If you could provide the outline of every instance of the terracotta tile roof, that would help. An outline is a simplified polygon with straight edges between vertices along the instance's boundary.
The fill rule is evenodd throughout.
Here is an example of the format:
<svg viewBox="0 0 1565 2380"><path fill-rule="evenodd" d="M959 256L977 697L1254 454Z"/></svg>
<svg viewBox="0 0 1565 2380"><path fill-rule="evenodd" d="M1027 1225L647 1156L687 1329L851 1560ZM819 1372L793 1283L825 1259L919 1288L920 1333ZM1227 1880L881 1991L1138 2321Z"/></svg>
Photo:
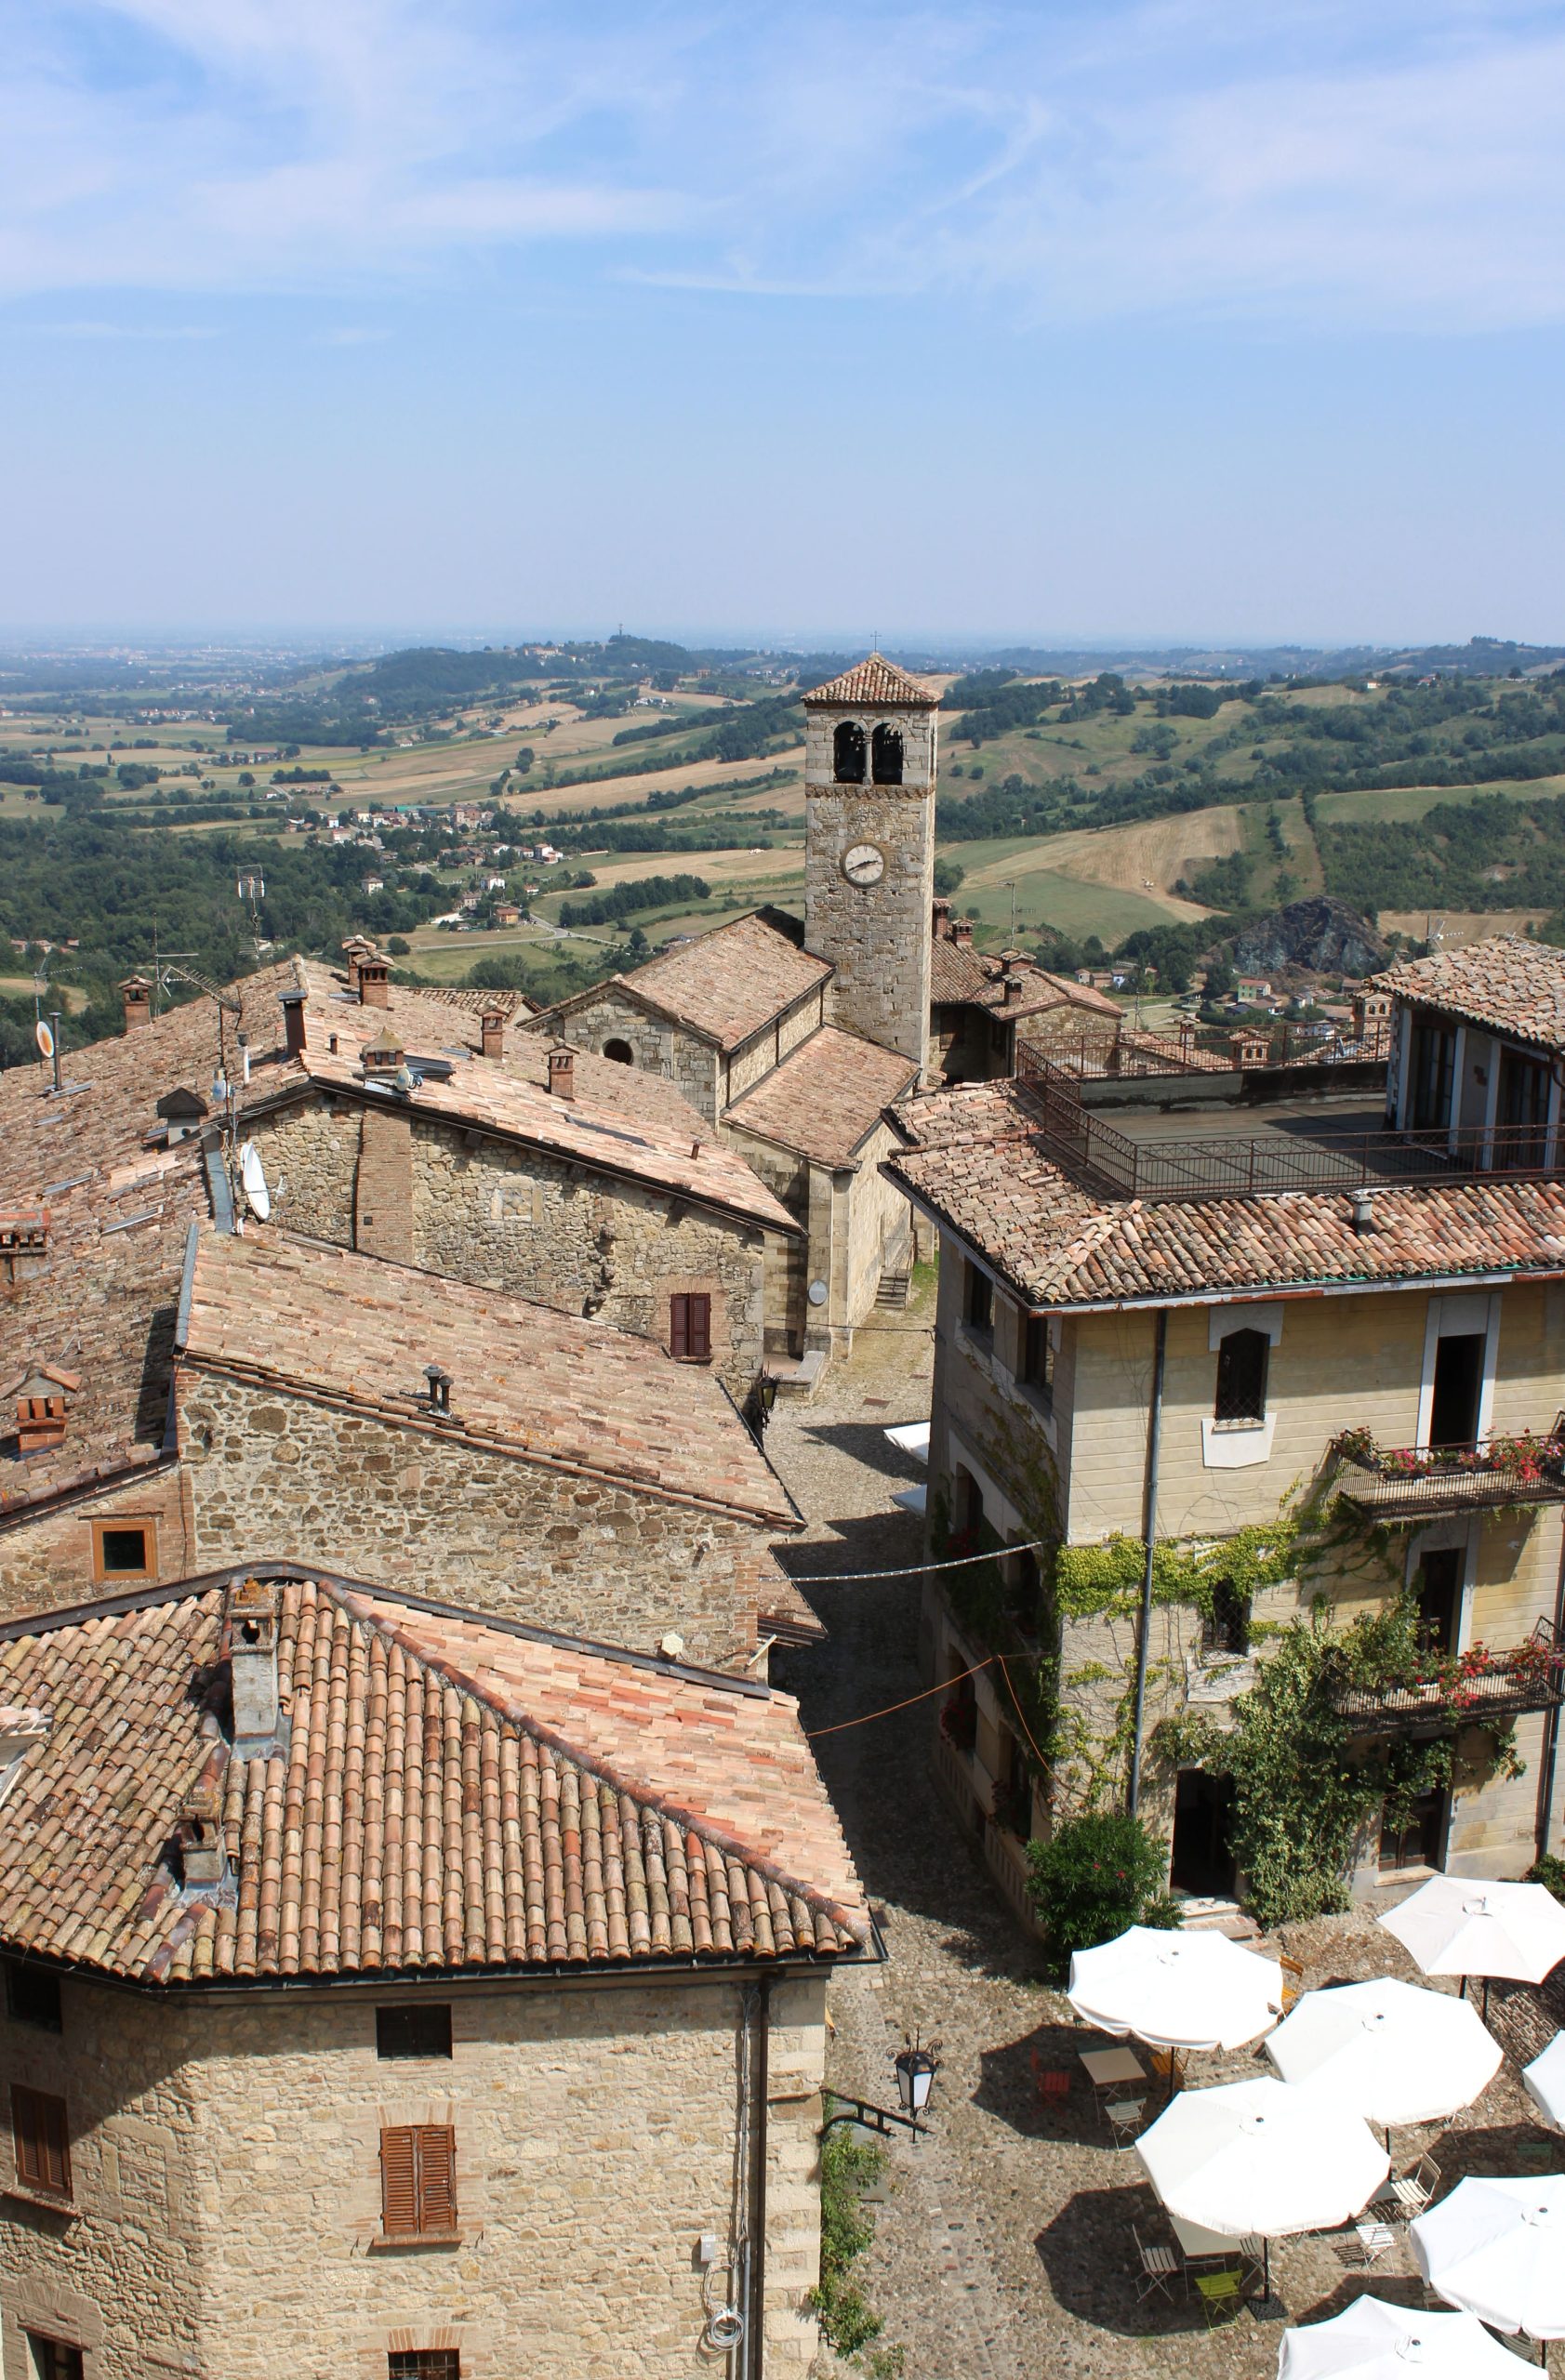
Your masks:
<svg viewBox="0 0 1565 2380"><path fill-rule="evenodd" d="M800 1526L785 1492L713 1373L673 1361L656 1343L604 1324L384 1261L253 1227L242 1238L206 1230L198 1235L183 1344L187 1362L290 1393L314 1395L404 1426L431 1426L424 1367L436 1362L451 1376L451 1420L437 1425L443 1437L732 1513L771 1531Z"/></svg>
<svg viewBox="0 0 1565 2380"><path fill-rule="evenodd" d="M848 1168L891 1103L904 1098L918 1078L919 1067L904 1057L831 1025L816 1031L748 1092L724 1111L724 1122L749 1130L829 1167Z"/></svg>
<svg viewBox="0 0 1565 2380"><path fill-rule="evenodd" d="M1107 994L1048 972L1030 959L1018 957L1008 972L1021 978L1023 988L1019 996L1006 1002L1001 981L1007 970L1002 960L936 934L932 944L931 1000L936 1004L977 1006L1018 1019L1068 1007L1119 1025L1123 1022L1124 1011Z"/></svg>
<svg viewBox="0 0 1565 2380"><path fill-rule="evenodd" d="M467 986L422 985L418 988L418 997L422 1000L457 1008L471 1015L481 1018L485 1014L499 1013L509 1022L539 1012L542 1004L520 988L497 989L477 989Z"/></svg>
<svg viewBox="0 0 1565 2380"><path fill-rule="evenodd" d="M494 1623L422 1611L379 1591L294 1577L282 1584L277 1675L285 1726L272 1754L233 1755L225 1738L224 1587L197 1585L0 1631L0 1700L48 1713L47 1734L20 1758L0 1835L0 1943L152 1984L556 1965L621 1967L689 1958L838 1957L869 1941L865 1899L789 1697ZM190 1795L202 1785L212 1797L232 1873L218 1887L188 1888L169 1860Z"/></svg>
<svg viewBox="0 0 1565 2380"><path fill-rule="evenodd" d="M746 914L681 947L660 955L628 974L616 975L542 1013L533 1029L546 1029L553 1016L568 1015L597 999L611 986L731 1053L831 977L831 964L802 950L796 923L779 912L763 910Z"/></svg>
<svg viewBox="0 0 1565 2380"><path fill-rule="evenodd" d="M1484 1028L1537 1044L1554 1052L1565 1051L1565 950L1519 936L1488 938L1388 969L1373 980L1375 990L1390 990L1410 1000L1426 1002Z"/></svg>
<svg viewBox="0 0 1565 2380"><path fill-rule="evenodd" d="M940 698L938 693L886 660L877 651L832 681L813 689L802 697L804 704L878 707L892 706L937 707Z"/></svg>
<svg viewBox="0 0 1565 2380"><path fill-rule="evenodd" d="M1340 1286L1502 1273L1565 1275L1565 1181L1457 1181L1375 1190L1373 1232L1355 1231L1352 1198L1338 1192L1296 1192L1253 1197L1119 1201L1084 1191L1043 1153L1032 1130L1035 1113L1024 1085L1000 1082L964 1087L899 1109L902 1126L920 1144L885 1161L885 1172L982 1255L1025 1301L1038 1307L1151 1302L1227 1291L1248 1295L1273 1289Z"/></svg>

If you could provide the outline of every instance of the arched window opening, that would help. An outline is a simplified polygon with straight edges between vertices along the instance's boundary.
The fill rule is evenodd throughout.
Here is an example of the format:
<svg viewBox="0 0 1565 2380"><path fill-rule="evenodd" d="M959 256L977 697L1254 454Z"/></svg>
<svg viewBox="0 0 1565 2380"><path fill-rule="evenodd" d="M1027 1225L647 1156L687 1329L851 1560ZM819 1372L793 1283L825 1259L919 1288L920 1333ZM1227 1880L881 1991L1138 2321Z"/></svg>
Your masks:
<svg viewBox="0 0 1565 2380"><path fill-rule="evenodd" d="M632 1050L629 1042L620 1038L613 1038L604 1043L603 1054L607 1059L619 1064L631 1065L635 1063Z"/></svg>
<svg viewBox="0 0 1565 2380"><path fill-rule="evenodd" d="M1267 1373L1270 1346L1267 1332L1246 1327L1225 1335L1219 1344L1214 1419L1218 1421L1259 1421L1265 1419Z"/></svg>
<svg viewBox="0 0 1565 2380"><path fill-rule="evenodd" d="M903 782L904 748L902 732L895 727L882 722L874 728L872 741L872 776L874 784L899 785Z"/></svg>
<svg viewBox="0 0 1565 2380"><path fill-rule="evenodd" d="M866 773L866 740L863 727L855 721L841 722L835 729L833 742L834 779L840 783L863 783Z"/></svg>

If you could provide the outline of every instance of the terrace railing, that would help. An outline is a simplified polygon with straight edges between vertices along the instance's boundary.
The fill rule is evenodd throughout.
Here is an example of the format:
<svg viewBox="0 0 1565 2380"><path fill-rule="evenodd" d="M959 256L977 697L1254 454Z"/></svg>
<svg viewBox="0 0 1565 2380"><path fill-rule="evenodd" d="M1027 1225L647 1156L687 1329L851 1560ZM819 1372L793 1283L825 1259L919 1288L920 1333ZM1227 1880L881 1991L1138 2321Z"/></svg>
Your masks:
<svg viewBox="0 0 1565 2380"><path fill-rule="evenodd" d="M1495 1508L1530 1508L1565 1501L1565 1443L1557 1435L1502 1438L1470 1448L1433 1448L1380 1450L1363 1433L1351 1433L1335 1443L1340 1467L1336 1479L1337 1493L1364 1513L1385 1522Z"/></svg>
<svg viewBox="0 0 1565 2380"><path fill-rule="evenodd" d="M1344 1685L1332 1695L1333 1706L1359 1735L1387 1735L1430 1725L1503 1723L1521 1713L1565 1706L1565 1654L1550 1623L1542 1620L1526 1644L1492 1653L1481 1646L1432 1666L1428 1679L1399 1686L1360 1688Z"/></svg>

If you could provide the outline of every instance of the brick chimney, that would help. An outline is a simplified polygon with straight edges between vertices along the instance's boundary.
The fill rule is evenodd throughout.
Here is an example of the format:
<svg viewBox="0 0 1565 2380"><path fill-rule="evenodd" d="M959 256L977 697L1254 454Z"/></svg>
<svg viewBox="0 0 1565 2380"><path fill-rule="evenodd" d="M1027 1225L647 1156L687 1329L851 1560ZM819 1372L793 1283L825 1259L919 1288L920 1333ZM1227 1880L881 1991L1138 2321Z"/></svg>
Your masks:
<svg viewBox="0 0 1565 2380"><path fill-rule="evenodd" d="M359 970L361 959L365 956L374 956L374 945L361 935L353 935L342 945L347 970L349 990L355 995L359 992Z"/></svg>
<svg viewBox="0 0 1565 2380"><path fill-rule="evenodd" d="M1020 998L1024 987L1024 978L1008 968L1001 979L1003 1005L1011 1005Z"/></svg>
<svg viewBox="0 0 1565 2380"><path fill-rule="evenodd" d="M481 1053L484 1059L498 1061L502 1059L504 1051L505 1012L497 1009L484 1012L481 1017Z"/></svg>
<svg viewBox="0 0 1565 2380"><path fill-rule="evenodd" d="M125 1027L127 1032L149 1024L151 1020L151 981L140 974L133 974L119 985L123 999Z"/></svg>
<svg viewBox="0 0 1565 2380"><path fill-rule="evenodd" d="M357 966L357 985L361 1003L385 1009L389 1007L390 962L377 952L365 952L359 956Z"/></svg>
<svg viewBox="0 0 1565 2380"><path fill-rule="evenodd" d="M231 1584L226 1601L226 1638L231 1667L234 1752L244 1758L272 1742L277 1733L279 1712L277 1642L281 1598L279 1588L272 1582L251 1578Z"/></svg>
<svg viewBox="0 0 1565 2380"><path fill-rule="evenodd" d="M948 932L950 906L948 899L942 897L935 897L932 906L932 937L938 940Z"/></svg>
<svg viewBox="0 0 1565 2380"><path fill-rule="evenodd" d="M954 919L951 923L950 937L955 944L961 946L970 946L973 939L973 920L966 919Z"/></svg>
<svg viewBox="0 0 1565 2380"><path fill-rule="evenodd" d="M388 1025L363 1046L360 1055L363 1072L366 1080L395 1076L405 1063L405 1051L395 1032Z"/></svg>
<svg viewBox="0 0 1565 2380"><path fill-rule="evenodd" d="M1251 1028L1240 1028L1229 1037L1230 1063L1235 1069L1267 1064L1270 1053L1270 1036Z"/></svg>
<svg viewBox="0 0 1565 2380"><path fill-rule="evenodd" d="M41 1208L0 1210L0 1279L11 1282L30 1277L45 1270L47 1259L50 1226L49 1211Z"/></svg>
<svg viewBox="0 0 1565 2380"><path fill-rule="evenodd" d="M289 1058L297 1058L304 1054L307 1046L306 1013L307 994L301 990L284 991L279 996L284 1016L286 1052Z"/></svg>
<svg viewBox="0 0 1565 2380"><path fill-rule="evenodd" d="M550 1050L548 1054L549 1088L553 1096L568 1101L575 1099L574 1048L564 1047Z"/></svg>
<svg viewBox="0 0 1565 2380"><path fill-rule="evenodd" d="M78 1393L83 1385L81 1377L54 1366L33 1364L21 1378L13 1382L8 1392L15 1399L19 1455L24 1457L56 1448L65 1441L67 1423L67 1395Z"/></svg>

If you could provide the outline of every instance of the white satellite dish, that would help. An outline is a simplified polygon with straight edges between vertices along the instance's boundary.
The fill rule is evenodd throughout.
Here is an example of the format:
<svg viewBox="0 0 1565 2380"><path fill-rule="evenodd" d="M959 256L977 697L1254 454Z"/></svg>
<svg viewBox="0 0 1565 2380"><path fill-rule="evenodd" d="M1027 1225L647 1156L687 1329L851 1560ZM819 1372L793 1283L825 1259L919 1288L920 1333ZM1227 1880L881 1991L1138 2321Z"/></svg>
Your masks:
<svg viewBox="0 0 1565 2380"><path fill-rule="evenodd" d="M243 1185L249 1207L259 1219L269 1220L272 1203L259 1150L253 1140L244 1144L240 1153L240 1172Z"/></svg>
<svg viewBox="0 0 1565 2380"><path fill-rule="evenodd" d="M55 1050L55 1038L50 1025L41 1017L35 1024L34 1032L36 1044L43 1058L46 1060L53 1057Z"/></svg>

